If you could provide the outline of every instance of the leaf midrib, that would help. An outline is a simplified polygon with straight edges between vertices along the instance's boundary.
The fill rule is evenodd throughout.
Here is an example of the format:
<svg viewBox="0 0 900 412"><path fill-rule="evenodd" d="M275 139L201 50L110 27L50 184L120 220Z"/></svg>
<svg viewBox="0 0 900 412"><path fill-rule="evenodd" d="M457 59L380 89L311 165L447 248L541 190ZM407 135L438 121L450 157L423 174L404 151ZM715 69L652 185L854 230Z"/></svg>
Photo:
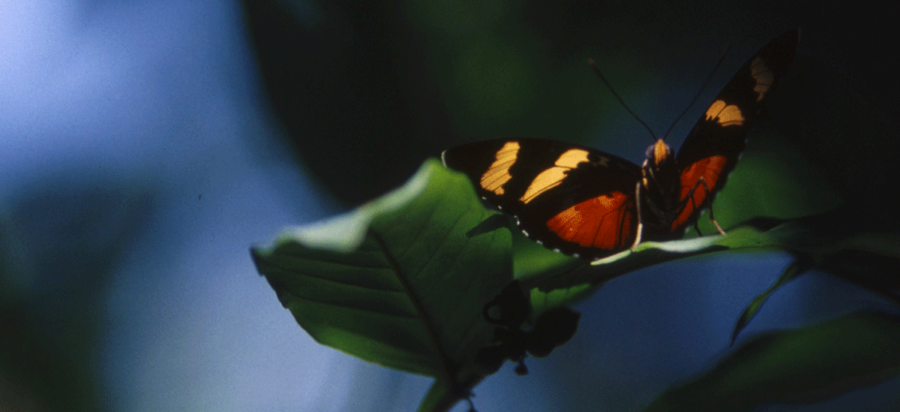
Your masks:
<svg viewBox="0 0 900 412"><path fill-rule="evenodd" d="M369 233L379 246L383 255L391 268L396 278L403 288L415 310L418 318L423 326L430 342L434 353L439 358L440 372L441 377L436 377L455 387L457 385L453 377L455 374L455 367L441 344L435 327L431 322L422 304L414 292L408 278L399 263L393 256L383 238L373 229L369 227Z"/></svg>

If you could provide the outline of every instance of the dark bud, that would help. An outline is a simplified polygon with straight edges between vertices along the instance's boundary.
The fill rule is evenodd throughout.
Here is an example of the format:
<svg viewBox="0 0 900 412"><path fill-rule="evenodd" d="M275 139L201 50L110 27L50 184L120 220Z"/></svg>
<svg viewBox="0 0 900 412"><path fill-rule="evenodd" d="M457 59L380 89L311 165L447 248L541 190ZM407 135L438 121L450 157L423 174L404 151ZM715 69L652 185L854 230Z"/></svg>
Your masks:
<svg viewBox="0 0 900 412"><path fill-rule="evenodd" d="M528 335L525 344L525 348L532 356L539 357L545 357L551 353L553 349L565 343L572 338L577 329L578 323L580 319L580 314L565 307L559 307L547 311L538 318L533 329Z"/></svg>

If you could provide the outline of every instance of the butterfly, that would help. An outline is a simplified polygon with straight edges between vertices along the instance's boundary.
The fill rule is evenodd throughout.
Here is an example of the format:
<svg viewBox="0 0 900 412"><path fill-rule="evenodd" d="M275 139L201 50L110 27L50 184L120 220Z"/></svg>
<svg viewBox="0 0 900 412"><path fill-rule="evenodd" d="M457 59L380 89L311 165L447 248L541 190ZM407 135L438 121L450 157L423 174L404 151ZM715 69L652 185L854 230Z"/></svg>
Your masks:
<svg viewBox="0 0 900 412"><path fill-rule="evenodd" d="M795 55L799 39L799 28L780 35L761 49L743 65L715 98L687 136L676 155L661 137L646 150L646 159L641 166L617 156L584 146L554 140L530 138L502 138L471 143L443 151L442 159L445 166L465 173L473 183L479 195L502 211L515 217L520 227L527 236L548 248L587 259L599 259L633 247L643 240L661 241L679 239L695 223L703 210L710 209L710 217L720 232L725 233L712 217L711 207L714 196L723 188L745 145L748 132L760 114L768 98L786 72Z"/></svg>

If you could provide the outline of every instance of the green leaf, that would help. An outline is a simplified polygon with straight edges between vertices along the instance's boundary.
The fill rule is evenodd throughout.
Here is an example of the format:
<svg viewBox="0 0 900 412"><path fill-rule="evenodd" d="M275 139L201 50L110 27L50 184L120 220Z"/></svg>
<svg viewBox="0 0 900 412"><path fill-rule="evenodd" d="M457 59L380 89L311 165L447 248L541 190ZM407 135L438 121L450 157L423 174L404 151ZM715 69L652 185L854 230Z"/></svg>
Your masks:
<svg viewBox="0 0 900 412"><path fill-rule="evenodd" d="M286 229L271 246L252 248L252 254L257 268L275 290L281 303L290 310L299 324L317 341L368 361L404 371L436 377L437 399L428 398L434 404L452 404L469 393L469 389L482 378L467 367L477 350L489 342L493 328L482 318L482 307L512 280L511 236L507 226L490 225L492 213L483 207L464 175L446 170L437 160L428 160L405 186L342 216L310 226Z"/></svg>
<svg viewBox="0 0 900 412"><path fill-rule="evenodd" d="M791 402L812 402L827 399L860 387L869 386L900 375L900 352L896 349L900 338L900 317L876 312L859 312L816 325L794 330L764 334L747 342L708 372L689 383L668 390L646 408L647 412L699 411L747 411L764 404Z"/></svg>
<svg viewBox="0 0 900 412"><path fill-rule="evenodd" d="M643 242L635 248L588 264L574 265L568 261L527 273L527 277L520 278L523 288L530 291L536 314L555 306L571 303L588 295L608 281L639 269L672 260L716 252L767 248L785 250L814 268L827 272L869 289L900 304L900 228L886 217L872 216L851 207L843 207L825 213L789 220L766 218L755 218L727 230L727 235L715 235L668 242Z"/></svg>
<svg viewBox="0 0 900 412"><path fill-rule="evenodd" d="M772 234L779 239L783 248L796 256L809 258L814 262L816 268L868 289L900 305L900 238L900 221L890 214L880 213L863 205L839 208L829 212L788 221L772 230Z"/></svg>
<svg viewBox="0 0 900 412"><path fill-rule="evenodd" d="M761 308L763 304L774 291L790 281L796 278L810 269L812 263L805 259L797 259L788 266L776 282L767 290L753 299L738 319L731 337L732 346L738 335Z"/></svg>

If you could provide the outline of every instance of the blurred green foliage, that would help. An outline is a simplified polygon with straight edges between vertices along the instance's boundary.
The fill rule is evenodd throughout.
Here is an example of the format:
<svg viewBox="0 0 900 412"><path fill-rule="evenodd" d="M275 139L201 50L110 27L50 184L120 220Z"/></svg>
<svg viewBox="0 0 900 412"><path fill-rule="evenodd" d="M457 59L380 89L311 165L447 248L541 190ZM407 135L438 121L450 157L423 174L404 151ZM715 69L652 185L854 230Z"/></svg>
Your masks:
<svg viewBox="0 0 900 412"><path fill-rule="evenodd" d="M747 342L731 353L711 370L688 383L668 390L647 407L646 412L705 411L739 412L752 410L761 405L771 403L810 403L823 400L861 387L873 385L895 377L900 369L900 354L895 350L900 336L900 316L862 311L819 324L795 330L766 333Z"/></svg>
<svg viewBox="0 0 900 412"><path fill-rule="evenodd" d="M106 286L120 254L142 227L152 207L147 189L128 181L96 181L72 179L37 180L13 197L2 202L3 217L0 221L0 319L3 337L0 341L0 411L104 411L107 407L97 371L100 364L101 335L104 322Z"/></svg>

